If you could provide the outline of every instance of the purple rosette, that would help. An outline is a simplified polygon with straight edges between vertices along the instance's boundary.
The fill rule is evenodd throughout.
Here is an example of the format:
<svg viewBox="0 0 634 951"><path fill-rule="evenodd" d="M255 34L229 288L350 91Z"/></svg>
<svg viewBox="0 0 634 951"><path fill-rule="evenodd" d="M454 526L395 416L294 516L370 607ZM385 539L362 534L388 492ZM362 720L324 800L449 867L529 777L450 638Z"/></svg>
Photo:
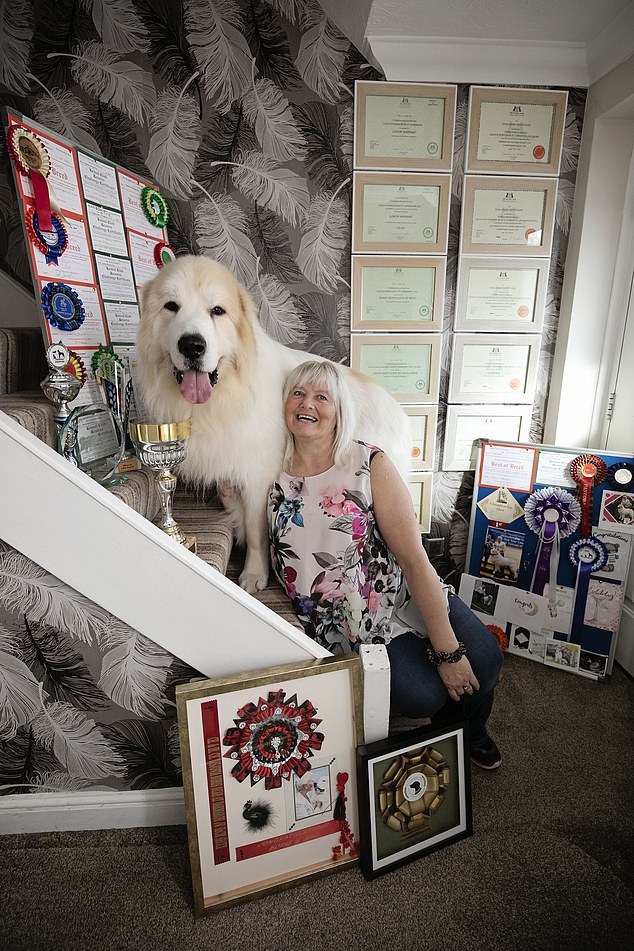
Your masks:
<svg viewBox="0 0 634 951"><path fill-rule="evenodd" d="M524 518L529 529L539 536L537 558L530 590L542 596L545 585L549 583L549 602L552 608L555 603L556 582L560 553L560 540L572 534L579 526L581 519L581 507L577 499L567 490L557 487L550 486L534 492L527 500L524 507Z"/></svg>

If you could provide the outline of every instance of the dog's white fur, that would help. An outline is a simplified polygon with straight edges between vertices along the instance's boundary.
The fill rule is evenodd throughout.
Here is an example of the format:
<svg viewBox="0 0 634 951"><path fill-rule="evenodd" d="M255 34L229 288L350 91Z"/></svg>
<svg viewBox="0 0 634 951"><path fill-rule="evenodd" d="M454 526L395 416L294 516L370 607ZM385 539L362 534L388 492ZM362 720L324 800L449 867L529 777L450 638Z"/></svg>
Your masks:
<svg viewBox="0 0 634 951"><path fill-rule="evenodd" d="M149 421L176 421L192 418L192 435L188 442L186 459L179 471L189 483L226 486L220 494L226 505L231 493L225 490L228 482L238 494L228 504L243 526L237 525L238 540L246 540L247 553L239 584L251 592L266 587L268 576L268 543L266 521L267 490L282 468L285 434L282 395L286 375L295 365L316 356L288 348L270 338L259 325L253 299L224 266L206 257L184 256L164 267L143 289L141 316L137 337L138 377L136 390L140 411ZM384 448L402 473L407 473L411 438L408 418L395 400L384 389L362 374L348 369L348 381L359 419L357 437ZM193 405L182 395L173 370L184 372L193 367L208 374L217 369L218 377L207 402ZM207 348L194 362L179 351L179 339L192 334L201 336ZM179 307L175 312L164 307L170 301Z"/></svg>

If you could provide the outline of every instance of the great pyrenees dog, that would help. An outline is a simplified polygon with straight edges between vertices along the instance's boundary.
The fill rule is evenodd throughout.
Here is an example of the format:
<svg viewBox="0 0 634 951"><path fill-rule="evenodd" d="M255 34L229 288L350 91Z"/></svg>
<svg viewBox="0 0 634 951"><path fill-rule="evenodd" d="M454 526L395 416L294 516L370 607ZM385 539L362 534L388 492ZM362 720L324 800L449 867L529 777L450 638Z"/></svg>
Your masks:
<svg viewBox="0 0 634 951"><path fill-rule="evenodd" d="M239 585L252 593L267 586L269 564L266 505L269 488L282 467L285 437L282 398L285 376L296 365L315 356L283 346L266 334L259 324L253 299L224 266L203 256L183 256L168 264L143 288L141 314L137 337L138 378L136 382L139 411L150 421L192 420L192 433L187 446L187 456L178 473L191 485L218 486L220 498L234 516L237 541L246 544L246 557ZM348 369L348 381L358 416L357 437L384 448L404 475L407 471L411 440L409 420L397 402L383 388L364 375Z"/></svg>

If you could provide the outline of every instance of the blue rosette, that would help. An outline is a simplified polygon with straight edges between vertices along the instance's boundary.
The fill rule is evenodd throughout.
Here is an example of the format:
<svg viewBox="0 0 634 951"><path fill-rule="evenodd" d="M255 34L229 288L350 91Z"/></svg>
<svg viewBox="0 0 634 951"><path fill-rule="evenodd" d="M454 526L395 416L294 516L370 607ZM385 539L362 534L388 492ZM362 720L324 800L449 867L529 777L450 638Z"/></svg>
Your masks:
<svg viewBox="0 0 634 951"><path fill-rule="evenodd" d="M591 575L605 567L608 561L609 554L605 545L597 537L584 537L574 541L569 550L568 556L572 564L577 570L577 579L575 587L574 606L572 624L572 630L582 626L583 622Z"/></svg>
<svg viewBox="0 0 634 951"><path fill-rule="evenodd" d="M56 214L51 213L51 231L43 231L39 225L39 219L37 211L33 209L27 219L27 230L31 240L45 256L46 263L58 265L58 259L66 250L68 246L68 236L64 224Z"/></svg>
<svg viewBox="0 0 634 951"><path fill-rule="evenodd" d="M537 557L530 590L542 596L546 582L549 584L549 602L552 610L555 604L556 583L560 552L560 540L572 534L579 526L581 519L581 507L577 499L568 491L558 487L548 486L533 493L527 500L524 507L524 518L529 529L538 535L539 541Z"/></svg>
<svg viewBox="0 0 634 951"><path fill-rule="evenodd" d="M606 480L612 489L624 492L630 492L634 491L634 464L627 462L619 462L612 465L607 469Z"/></svg>
<svg viewBox="0 0 634 951"><path fill-rule="evenodd" d="M68 285L58 282L49 282L42 288L41 299L44 316L52 326L62 331L69 332L77 330L83 323L85 319L85 309L82 301L76 292Z"/></svg>

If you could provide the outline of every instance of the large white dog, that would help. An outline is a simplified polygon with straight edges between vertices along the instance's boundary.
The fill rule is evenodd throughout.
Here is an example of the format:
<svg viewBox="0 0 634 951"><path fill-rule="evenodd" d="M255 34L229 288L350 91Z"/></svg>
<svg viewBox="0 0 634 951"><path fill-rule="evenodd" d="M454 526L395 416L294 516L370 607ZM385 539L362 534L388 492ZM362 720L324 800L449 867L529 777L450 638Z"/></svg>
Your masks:
<svg viewBox="0 0 634 951"><path fill-rule="evenodd" d="M191 483L205 485L230 483L236 494L231 509L237 517L237 540L247 542L246 559L239 583L251 593L267 585L269 560L266 518L267 493L282 464L285 435L282 401L283 384L290 368L315 356L288 348L270 338L259 325L253 299L224 266L205 257L183 256L163 268L143 289L141 315L137 338L138 364L137 398L145 418L156 421L192 420L192 433L180 473ZM358 414L357 436L386 450L403 474L407 471L411 439L408 418L395 400L368 377L350 370L348 380Z"/></svg>

